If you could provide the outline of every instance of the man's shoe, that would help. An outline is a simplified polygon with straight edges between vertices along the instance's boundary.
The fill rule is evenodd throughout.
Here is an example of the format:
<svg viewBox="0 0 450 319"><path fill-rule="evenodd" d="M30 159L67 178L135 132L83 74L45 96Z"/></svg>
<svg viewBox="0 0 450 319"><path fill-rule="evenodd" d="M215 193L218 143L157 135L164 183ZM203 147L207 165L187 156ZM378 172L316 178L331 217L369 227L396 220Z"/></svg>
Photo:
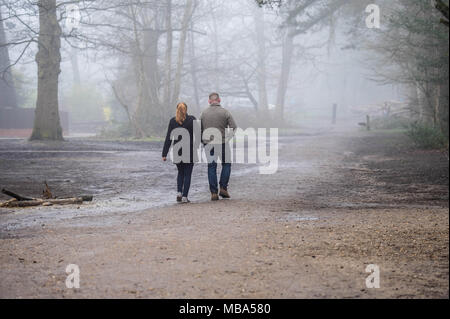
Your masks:
<svg viewBox="0 0 450 319"><path fill-rule="evenodd" d="M177 200L176 198L177 202L180 202L178 203L182 202L182 194L180 193L177 194Z"/></svg>
<svg viewBox="0 0 450 319"><path fill-rule="evenodd" d="M182 202L183 204L190 203L190 200L186 197L182 197Z"/></svg>
<svg viewBox="0 0 450 319"><path fill-rule="evenodd" d="M219 195L216 193L212 193L211 196L211 201L218 201L219 199Z"/></svg>
<svg viewBox="0 0 450 319"><path fill-rule="evenodd" d="M219 194L222 198L228 199L232 198L231 197L227 190L226 190L222 188L221 187Z"/></svg>

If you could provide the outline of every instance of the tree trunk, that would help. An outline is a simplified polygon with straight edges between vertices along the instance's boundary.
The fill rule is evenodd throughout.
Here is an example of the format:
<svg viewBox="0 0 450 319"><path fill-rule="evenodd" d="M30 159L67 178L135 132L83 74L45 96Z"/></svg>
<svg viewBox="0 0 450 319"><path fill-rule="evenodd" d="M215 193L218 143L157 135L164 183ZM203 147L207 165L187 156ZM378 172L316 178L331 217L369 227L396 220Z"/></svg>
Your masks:
<svg viewBox="0 0 450 319"><path fill-rule="evenodd" d="M288 87L292 59L294 48L294 38L288 30L283 41L282 54L282 61L280 81L279 82L277 96L277 105L276 103L277 111L277 117L280 122L284 122L284 115L285 99Z"/></svg>
<svg viewBox="0 0 450 319"><path fill-rule="evenodd" d="M220 44L218 26L213 2L210 2L210 10L213 24L214 50L214 70L213 68L214 73L213 78L214 84L215 86L214 91L219 92L221 91L220 74L220 70L219 63L220 65L219 57L220 59L220 54L219 49L220 51L219 42Z"/></svg>
<svg viewBox="0 0 450 319"><path fill-rule="evenodd" d="M172 70L172 57L173 41L172 18L172 0L167 0L166 23L166 45L165 68L165 82L163 102L164 106L167 110L167 114L171 108L171 92Z"/></svg>
<svg viewBox="0 0 450 319"><path fill-rule="evenodd" d="M417 102L419 113L419 122L422 123L426 123L427 111L424 95L422 88L421 88L419 83L416 83L415 87L416 89Z"/></svg>
<svg viewBox="0 0 450 319"><path fill-rule="evenodd" d="M17 107L17 100L16 93L12 77L11 70L9 69L10 63L8 48L6 45L6 36L3 23L1 11L1 6L0 8L0 108L5 107Z"/></svg>
<svg viewBox="0 0 450 319"><path fill-rule="evenodd" d="M268 109L268 101L266 81L266 52L264 20L264 12L260 7L254 10L255 27L257 44L257 71L258 93L259 98L258 101L258 108L262 115L266 114Z"/></svg>
<svg viewBox="0 0 450 319"><path fill-rule="evenodd" d="M442 131L441 123L440 119L441 115L440 107L441 108L440 104L441 100L441 86L439 83L436 87L435 94L434 99L435 97L434 106L434 125L440 129Z"/></svg>
<svg viewBox="0 0 450 319"><path fill-rule="evenodd" d="M137 17L137 9L134 5L130 5L129 9L129 13L132 19L134 40L134 49L133 64L136 78L137 92L137 104L133 116L134 129L135 137L139 138L143 138L147 136L147 130L143 129L148 125L149 108L148 101L146 104L148 90L153 89L148 83L144 53L141 44L141 40L137 25L138 24ZM147 39L143 39L148 42L153 43ZM151 55L151 53L147 53L147 55Z"/></svg>
<svg viewBox="0 0 450 319"><path fill-rule="evenodd" d="M195 47L194 32L190 31L190 50L191 74L194 92L194 100L195 102L194 111L199 113L200 111L200 106L199 87L197 73L197 64L195 51ZM193 30L193 25L192 28Z"/></svg>
<svg viewBox="0 0 450 319"><path fill-rule="evenodd" d="M187 0L187 1L183 18L181 35L180 37L180 41L178 53L178 59L174 85L173 102L176 103L179 97L181 88L181 84L182 70L184 62L184 56L187 34L189 25L193 12L193 0Z"/></svg>
<svg viewBox="0 0 450 319"><path fill-rule="evenodd" d="M160 107L160 95L159 88L161 80L161 76L158 65L158 46L159 40L161 33L157 30L145 30L144 33L144 39L142 44L143 48L143 52L142 50L145 72L145 76L148 86L146 89L146 94L148 95L145 102L150 112L155 112L154 115L159 111L161 118L164 112Z"/></svg>
<svg viewBox="0 0 450 319"><path fill-rule="evenodd" d="M63 140L62 129L60 122L58 106L58 82L60 71L61 53L60 55L61 39L61 29L57 19L56 8L56 0L38 0L39 14L39 21L40 25L38 51L36 58L38 69L38 94L35 115L34 127L30 140Z"/></svg>
<svg viewBox="0 0 450 319"><path fill-rule="evenodd" d="M245 90L245 92L248 98L252 104L255 109L256 113L258 110L258 102L253 95L250 89L248 81L244 77L243 81Z"/></svg>
<svg viewBox="0 0 450 319"><path fill-rule="evenodd" d="M79 87L81 84L81 79L79 67L78 57L78 53L76 48L72 48L72 50L70 56L72 67L73 73L74 79L73 77L74 83L74 85Z"/></svg>

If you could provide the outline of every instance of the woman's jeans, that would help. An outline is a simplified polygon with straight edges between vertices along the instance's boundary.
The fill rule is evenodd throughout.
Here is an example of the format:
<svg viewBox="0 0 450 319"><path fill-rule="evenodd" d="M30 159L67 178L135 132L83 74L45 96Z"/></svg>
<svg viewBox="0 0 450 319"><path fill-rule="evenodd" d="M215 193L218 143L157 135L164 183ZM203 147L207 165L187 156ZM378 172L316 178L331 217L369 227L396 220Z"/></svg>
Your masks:
<svg viewBox="0 0 450 319"><path fill-rule="evenodd" d="M178 193L181 193L183 197L188 197L190 187L191 183L191 178L193 170L194 164L192 163L179 163L181 164L177 164L178 174L177 181Z"/></svg>
<svg viewBox="0 0 450 319"><path fill-rule="evenodd" d="M227 190L230 178L231 172L231 162L230 157L231 151L228 143L222 145L222 169L219 184L222 189ZM211 156L208 161L208 177L210 188L211 193L216 194L218 193L217 166L217 162L220 154L218 151L215 155L214 149L211 149L210 154Z"/></svg>

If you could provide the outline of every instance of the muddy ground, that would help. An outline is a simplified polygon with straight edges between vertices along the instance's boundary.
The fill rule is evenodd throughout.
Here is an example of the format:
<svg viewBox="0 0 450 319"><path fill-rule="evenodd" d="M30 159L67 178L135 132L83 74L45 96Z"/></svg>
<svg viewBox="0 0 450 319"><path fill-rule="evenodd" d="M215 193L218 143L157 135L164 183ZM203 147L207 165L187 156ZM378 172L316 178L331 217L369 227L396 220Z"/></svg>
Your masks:
<svg viewBox="0 0 450 319"><path fill-rule="evenodd" d="M67 143L38 144L17 140L0 140L0 185L28 195L40 194L42 180L48 180L57 195L94 193L96 199L93 203L77 207L0 210L0 298L366 298L449 298L449 265L448 156L441 152L415 150L404 134L389 132L336 131L308 136L286 137L281 140L279 172L273 175L259 175L256 166L234 166L230 189L233 199L216 203L209 202L205 165L196 165L190 205L173 205L175 170L171 165L160 163L160 143L124 143L72 140ZM81 272L81 289L67 290L65 268L69 264L78 264ZM365 267L373 263L380 267L381 289L367 289Z"/></svg>

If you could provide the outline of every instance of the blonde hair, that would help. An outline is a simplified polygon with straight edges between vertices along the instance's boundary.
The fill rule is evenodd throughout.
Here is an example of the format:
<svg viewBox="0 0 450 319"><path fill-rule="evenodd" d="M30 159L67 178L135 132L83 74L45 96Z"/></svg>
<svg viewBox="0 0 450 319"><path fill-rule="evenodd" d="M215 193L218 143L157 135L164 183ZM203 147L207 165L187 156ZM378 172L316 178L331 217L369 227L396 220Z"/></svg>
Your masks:
<svg viewBox="0 0 450 319"><path fill-rule="evenodd" d="M175 119L178 124L182 125L185 120L186 120L187 114L187 107L186 103L179 103L177 106L176 115Z"/></svg>

